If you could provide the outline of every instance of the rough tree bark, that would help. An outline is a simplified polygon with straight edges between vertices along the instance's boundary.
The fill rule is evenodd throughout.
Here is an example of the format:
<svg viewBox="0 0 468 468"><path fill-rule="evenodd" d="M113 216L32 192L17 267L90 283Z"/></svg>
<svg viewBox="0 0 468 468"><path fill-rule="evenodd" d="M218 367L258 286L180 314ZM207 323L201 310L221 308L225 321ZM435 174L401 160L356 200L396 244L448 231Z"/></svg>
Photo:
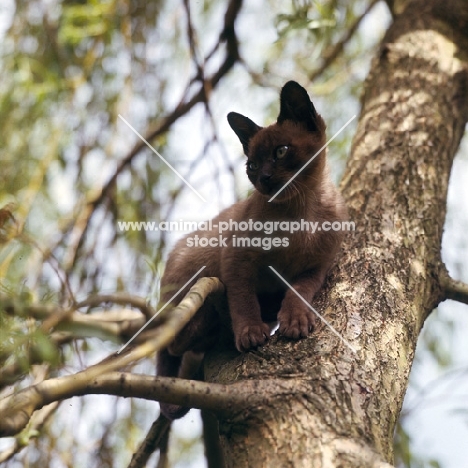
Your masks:
<svg viewBox="0 0 468 468"><path fill-rule="evenodd" d="M256 402L249 409L218 416L226 459L234 467L382 467L393 462L393 432L403 401L418 336L427 316L447 295L444 288L445 271L440 254L448 182L453 158L460 142L468 115L468 2L464 0L415 0L398 3L398 12L373 62L365 87L361 115L341 188L356 227L355 233L347 237L342 253L325 287L314 304L357 350L356 355L324 325L310 338L292 343L276 338L256 352L234 357L226 351L217 350L208 356L205 376L210 382L227 383L244 380L271 380L261 405ZM294 385L288 394L283 387L292 381Z"/></svg>

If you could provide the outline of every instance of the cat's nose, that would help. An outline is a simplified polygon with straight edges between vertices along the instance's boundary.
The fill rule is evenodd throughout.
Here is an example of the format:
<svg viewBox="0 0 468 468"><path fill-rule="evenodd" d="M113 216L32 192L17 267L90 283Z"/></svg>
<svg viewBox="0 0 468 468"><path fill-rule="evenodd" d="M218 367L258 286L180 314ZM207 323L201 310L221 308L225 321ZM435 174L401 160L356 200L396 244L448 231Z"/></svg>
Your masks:
<svg viewBox="0 0 468 468"><path fill-rule="evenodd" d="M271 180L272 175L267 173L262 173L260 176L260 181L262 184L267 186L270 185L271 181L270 178Z"/></svg>

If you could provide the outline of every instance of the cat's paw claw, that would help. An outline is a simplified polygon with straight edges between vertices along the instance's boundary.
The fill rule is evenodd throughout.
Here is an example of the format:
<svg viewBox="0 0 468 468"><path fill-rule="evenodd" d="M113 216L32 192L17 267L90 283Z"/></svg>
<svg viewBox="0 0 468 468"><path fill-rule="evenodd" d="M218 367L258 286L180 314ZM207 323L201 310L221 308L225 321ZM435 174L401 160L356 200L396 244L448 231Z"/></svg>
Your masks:
<svg viewBox="0 0 468 468"><path fill-rule="evenodd" d="M289 338L296 339L306 337L315 329L316 317L309 309L306 310L295 310L294 312L280 311L278 315L279 325L279 333L284 336Z"/></svg>
<svg viewBox="0 0 468 468"><path fill-rule="evenodd" d="M236 337L236 346L239 351L243 352L256 347L263 345L269 338L269 326L264 323L256 325L247 325L243 327Z"/></svg>

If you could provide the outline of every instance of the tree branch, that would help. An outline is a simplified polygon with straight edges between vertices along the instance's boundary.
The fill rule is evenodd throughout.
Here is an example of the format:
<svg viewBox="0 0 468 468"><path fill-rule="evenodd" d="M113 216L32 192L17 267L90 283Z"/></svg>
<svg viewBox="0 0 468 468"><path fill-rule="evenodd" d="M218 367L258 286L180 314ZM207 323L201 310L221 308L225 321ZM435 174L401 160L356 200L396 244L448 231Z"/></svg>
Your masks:
<svg viewBox="0 0 468 468"><path fill-rule="evenodd" d="M117 310L113 309L91 314L83 314L75 312L66 320L59 324L56 328L56 332L61 334L66 333L70 339L97 337L103 340L109 340L120 343L129 339L144 325L146 321L143 316L136 311L128 309Z"/></svg>
<svg viewBox="0 0 468 468"><path fill-rule="evenodd" d="M39 437L39 431L49 418L54 414L60 403L58 402L55 402L43 407L32 416L29 424L23 432L16 437L12 446L0 453L0 463L3 463L11 458L25 447L31 438Z"/></svg>
<svg viewBox="0 0 468 468"><path fill-rule="evenodd" d="M315 81L335 60L343 51L345 46L353 36L359 27L362 21L372 9L380 0L371 0L369 4L365 10L355 21L347 30L343 36L330 50L326 52L322 62L321 66L312 73L309 78L311 82Z"/></svg>
<svg viewBox="0 0 468 468"><path fill-rule="evenodd" d="M49 418L54 414L60 403L58 402L53 402L37 411L31 418L26 428L19 434L15 438L12 445L0 453L0 463L7 461L29 444L30 439L38 437L42 428ZM34 381L36 384L42 382L49 372L49 366L46 365L36 366L33 373L34 377Z"/></svg>
<svg viewBox="0 0 468 468"><path fill-rule="evenodd" d="M191 380L118 372L111 372L99 375L94 375L89 379L85 371L74 375L51 379L30 387L0 401L0 409L2 416L0 423L0 437L13 436L25 427L34 411L50 403L77 396L92 394L105 394L126 397L141 398L154 401L162 401L178 405L209 410L228 415L236 414L267 403L269 398L274 394L275 398L300 391L297 381L271 380L236 382L232 384L215 384Z"/></svg>
<svg viewBox="0 0 468 468"><path fill-rule="evenodd" d="M454 279L449 276L448 272L444 271L440 276L440 286L442 287L444 299L449 299L463 303L468 305L468 284Z"/></svg>
<svg viewBox="0 0 468 468"><path fill-rule="evenodd" d="M57 305L45 304L24 304L20 301L6 297L0 297L0 304L7 314L44 321L40 327L43 333L50 336L50 341L58 347L74 339L92 336L119 342L127 340L135 334L145 324L145 317L149 319L155 315L156 311L146 303L146 299L131 295L118 293L107 295L93 295L69 308L63 308ZM24 360L16 359L14 361L0 368L0 389L6 385L10 385L25 373ZM118 311L112 310L101 313L85 314L75 311L80 308L100 306L105 303L130 305L139 309L142 314L132 310L126 310ZM32 347L29 356L29 365L42 363L44 356ZM164 314L160 314L152 322L152 328L160 325L164 320ZM141 341L142 336L136 341Z"/></svg>
<svg viewBox="0 0 468 468"><path fill-rule="evenodd" d="M149 319L157 313L147 302L145 298L122 293L114 293L116 294L96 295L92 295L77 303L72 307L65 309L57 305L43 304L38 303L34 304L24 304L17 300L8 297L0 296L0 303L6 312L12 315L17 315L25 317L31 317L41 320L52 320L48 329L58 324L57 319L50 319L55 314L62 316L68 316L80 308L94 308L106 304L129 305L140 310L145 317Z"/></svg>
<svg viewBox="0 0 468 468"><path fill-rule="evenodd" d="M114 293L116 294L98 295L91 296L75 305L76 309L87 307L96 307L106 303L111 303L121 305L129 305L138 309L142 312L147 319L149 319L157 312L150 306L145 298L143 298L124 293Z"/></svg>
<svg viewBox="0 0 468 468"><path fill-rule="evenodd" d="M94 307L102 305L104 303L111 303L123 305L130 305L140 310L148 320L157 313L150 305L148 305L145 299L127 294L117 293L116 294L100 295L93 295L69 309L65 310L59 308L47 318L41 326L44 333L49 333L54 328L62 322L69 320L74 310L85 307Z"/></svg>
<svg viewBox="0 0 468 468"><path fill-rule="evenodd" d="M167 116L156 128L146 133L145 140L150 141L167 132L174 122L187 113L197 104L206 100L206 96L231 69L240 58L237 37L235 33L235 22L242 6L243 0L231 0L228 5L224 19L224 25L220 37L220 41L226 42L227 48L227 52L224 60L217 71L210 77L203 80L203 85L188 102L184 100L188 92L188 88L182 98L172 113ZM88 203L76 221L75 226L80 230L73 248L73 257L70 262L70 267L74 264L77 253L87 231L91 219L97 208L107 200L111 192L114 187L118 177L140 151L147 147L143 141L139 140L127 156L122 159L113 175L103 187L100 194ZM197 82L197 76L189 85L191 87L192 82ZM210 54L205 58L205 62L209 60Z"/></svg>
<svg viewBox="0 0 468 468"><path fill-rule="evenodd" d="M224 292L224 287L219 279L206 277L198 280L177 307L172 310L166 321L160 328L156 329L152 338L137 346L127 349L125 353L112 355L99 363L75 374L45 381L37 385L29 387L11 396L0 400L0 413L4 417L0 422L0 434L14 434L24 428L33 412L48 403L72 396L85 394L80 392L89 385L92 394L92 385L97 382L100 376L114 371L153 354L169 345L175 336L193 316L201 306L208 295L217 292ZM190 402L185 401L184 406L190 406ZM169 396L168 402L172 403Z"/></svg>
<svg viewBox="0 0 468 468"><path fill-rule="evenodd" d="M161 414L155 422L153 423L144 440L138 449L133 455L128 468L144 468L149 458L155 450L161 447L161 444L165 439L168 434L171 422L163 415Z"/></svg>
<svg viewBox="0 0 468 468"><path fill-rule="evenodd" d="M166 310L156 316L154 310L147 305L142 298L125 295L101 295L91 296L74 307L96 306L109 301L125 304L129 303L146 309L147 313L155 318L151 323L151 328L161 326L156 330L142 333L135 339L136 343L146 340L142 345L141 354L135 354L132 350L133 360L138 360L166 346L196 312L201 306L208 295L214 293L224 293L224 285L216 278L200 278L176 308L172 309L169 319ZM82 331L112 338L128 339L136 334L144 324L142 320L135 318L131 320L127 318L120 322L118 317L112 316L112 310L105 313L105 321L102 314L85 315L70 312L74 309L64 310L56 306L42 305L38 304L23 306L14 301L5 299L0 302L8 313L16 312L25 315L29 314L36 318L45 317L54 319L48 325L54 324L58 333L51 334L51 339L57 346L73 339L73 334L80 326ZM0 388L13 382L24 373L24 364L15 361L9 365L0 368ZM99 372L106 372L127 365L130 361L118 364L127 355L123 354L116 357L105 359L106 367ZM30 357L30 364L43 362L41 355L32 353ZM43 332L48 332L51 327L42 325ZM110 323L108 319L114 319L115 323ZM115 360L112 368L107 368ZM149 347L148 342L154 345ZM65 337L63 332L68 333Z"/></svg>

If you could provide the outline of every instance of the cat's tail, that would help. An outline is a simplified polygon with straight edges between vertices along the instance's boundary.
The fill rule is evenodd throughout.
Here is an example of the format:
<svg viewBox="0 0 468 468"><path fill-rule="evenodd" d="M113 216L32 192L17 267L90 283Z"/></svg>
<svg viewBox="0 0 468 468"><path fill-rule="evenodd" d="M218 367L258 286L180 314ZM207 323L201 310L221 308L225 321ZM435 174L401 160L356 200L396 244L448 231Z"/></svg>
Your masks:
<svg viewBox="0 0 468 468"><path fill-rule="evenodd" d="M159 351L157 358L157 372L158 376L177 377L179 376L179 371L181 367L182 357L171 355L166 349ZM173 404L160 402L160 412L170 420L178 419L184 416L188 412L190 408L180 406Z"/></svg>
<svg viewBox="0 0 468 468"><path fill-rule="evenodd" d="M200 380L200 365L203 358L203 353L196 353L189 351L185 352L182 356L177 356L171 355L167 349L159 351L157 358L157 372L158 376L175 377ZM160 402L160 412L170 420L178 419L186 415L191 408L173 404Z"/></svg>

